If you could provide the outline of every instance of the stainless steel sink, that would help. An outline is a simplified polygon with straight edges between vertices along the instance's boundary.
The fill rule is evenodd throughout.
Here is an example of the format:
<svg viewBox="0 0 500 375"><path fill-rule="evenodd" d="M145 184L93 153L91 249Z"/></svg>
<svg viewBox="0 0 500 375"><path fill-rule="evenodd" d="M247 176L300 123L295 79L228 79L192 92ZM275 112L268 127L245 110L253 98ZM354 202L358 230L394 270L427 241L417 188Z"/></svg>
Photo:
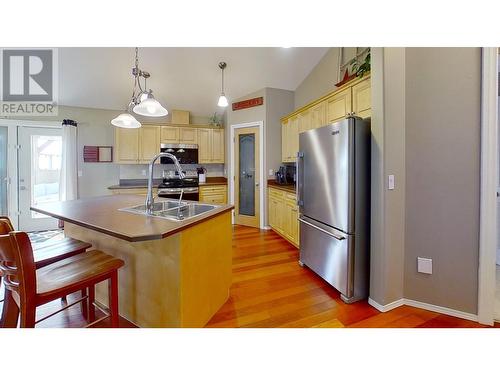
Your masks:
<svg viewBox="0 0 500 375"><path fill-rule="evenodd" d="M202 214L211 211L219 206L209 204L190 202L181 202L180 207L178 201L171 200L167 201L154 202L153 211L151 214L147 214L145 205L141 205L132 207L119 209L119 211L123 211L132 213L178 221L180 221L198 216Z"/></svg>

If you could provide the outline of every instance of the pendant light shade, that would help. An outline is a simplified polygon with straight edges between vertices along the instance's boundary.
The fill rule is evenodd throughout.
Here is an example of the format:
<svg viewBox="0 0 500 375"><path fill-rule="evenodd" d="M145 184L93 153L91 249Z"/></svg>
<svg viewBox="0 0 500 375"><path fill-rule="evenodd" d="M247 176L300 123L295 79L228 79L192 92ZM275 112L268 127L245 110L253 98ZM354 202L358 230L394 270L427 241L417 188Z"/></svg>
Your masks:
<svg viewBox="0 0 500 375"><path fill-rule="evenodd" d="M134 118L133 116L128 113L123 113L112 120L111 119L111 124L118 127L125 128L137 128L141 127L141 123Z"/></svg>
<svg viewBox="0 0 500 375"><path fill-rule="evenodd" d="M221 94L218 101L218 106L221 107L227 107L228 105L228 101L224 93L224 69L226 68L227 64L224 62L220 62L219 65L218 65L221 70Z"/></svg>
<svg viewBox="0 0 500 375"><path fill-rule="evenodd" d="M159 117L166 116L168 113L167 109L162 106L158 101L151 96L143 100L138 104L134 106L133 111L134 112L140 115L151 117Z"/></svg>
<svg viewBox="0 0 500 375"><path fill-rule="evenodd" d="M228 105L228 101L223 92L219 98L218 102L218 106L220 107L227 107Z"/></svg>

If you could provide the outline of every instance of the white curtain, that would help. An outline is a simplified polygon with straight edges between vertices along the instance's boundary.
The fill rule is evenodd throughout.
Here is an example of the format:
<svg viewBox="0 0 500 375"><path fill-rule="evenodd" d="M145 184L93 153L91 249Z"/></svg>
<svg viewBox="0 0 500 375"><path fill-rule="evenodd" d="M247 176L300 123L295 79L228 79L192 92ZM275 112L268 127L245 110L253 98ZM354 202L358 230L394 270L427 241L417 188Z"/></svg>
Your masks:
<svg viewBox="0 0 500 375"><path fill-rule="evenodd" d="M78 153L77 152L77 123L72 120L63 120L62 127L62 157L61 161L60 184L59 197L61 201L73 200L77 198L78 193L77 184Z"/></svg>

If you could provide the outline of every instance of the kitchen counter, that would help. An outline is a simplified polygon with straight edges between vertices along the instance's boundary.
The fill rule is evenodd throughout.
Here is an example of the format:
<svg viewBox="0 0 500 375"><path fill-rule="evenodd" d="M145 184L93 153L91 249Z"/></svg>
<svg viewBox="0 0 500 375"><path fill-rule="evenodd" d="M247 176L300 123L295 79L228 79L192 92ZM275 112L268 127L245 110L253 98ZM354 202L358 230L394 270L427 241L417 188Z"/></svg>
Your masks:
<svg viewBox="0 0 500 375"><path fill-rule="evenodd" d="M116 195L37 205L32 210L63 220L65 235L90 243L97 249L123 260L126 264L118 271L119 299L119 314L140 327L203 327L227 300L231 284L232 266L232 242L231 205L220 205L214 210L184 221L176 221L117 210L144 204L144 197L137 195L121 194ZM107 305L107 283L101 283L96 286L96 298L101 304Z"/></svg>
<svg viewBox="0 0 500 375"><path fill-rule="evenodd" d="M31 210L71 223L131 242L152 240L164 238L218 215L233 210L233 205L220 205L215 209L199 216L181 221L175 221L159 218L155 218L118 210L121 209L144 204L144 198L140 196L122 194L124 195L116 195L82 199L70 201L41 204L32 208ZM166 199L156 198L155 201L161 201Z"/></svg>
<svg viewBox="0 0 500 375"><path fill-rule="evenodd" d="M135 179L133 180L121 180L119 185L113 185L108 187L109 190L126 189L136 189L147 188L147 179ZM207 177L205 183L199 183L199 186L227 185L227 177ZM153 187L156 188L162 181L162 179L154 179L153 183Z"/></svg>
<svg viewBox="0 0 500 375"><path fill-rule="evenodd" d="M279 184L274 180L268 180L267 183L268 187L270 187L281 190L291 193L296 193L296 185L294 184L288 184L282 185L284 184Z"/></svg>

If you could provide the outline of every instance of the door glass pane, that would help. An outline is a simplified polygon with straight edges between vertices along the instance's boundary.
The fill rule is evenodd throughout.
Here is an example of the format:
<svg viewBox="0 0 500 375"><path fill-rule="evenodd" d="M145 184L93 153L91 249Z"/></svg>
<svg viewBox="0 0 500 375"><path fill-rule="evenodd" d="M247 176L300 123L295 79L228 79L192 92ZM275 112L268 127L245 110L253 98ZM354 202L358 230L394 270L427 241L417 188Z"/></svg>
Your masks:
<svg viewBox="0 0 500 375"><path fill-rule="evenodd" d="M7 127L0 127L0 215L8 215L7 200L7 139Z"/></svg>
<svg viewBox="0 0 500 375"><path fill-rule="evenodd" d="M59 201L59 185L61 164L62 144L62 136L32 135L31 138L32 156L31 163L31 201L32 205ZM47 216L31 211L32 218L41 218Z"/></svg>
<svg viewBox="0 0 500 375"><path fill-rule="evenodd" d="M255 216L255 138L254 134L245 134L243 135L239 135L239 171L240 175L239 184L239 215Z"/></svg>

